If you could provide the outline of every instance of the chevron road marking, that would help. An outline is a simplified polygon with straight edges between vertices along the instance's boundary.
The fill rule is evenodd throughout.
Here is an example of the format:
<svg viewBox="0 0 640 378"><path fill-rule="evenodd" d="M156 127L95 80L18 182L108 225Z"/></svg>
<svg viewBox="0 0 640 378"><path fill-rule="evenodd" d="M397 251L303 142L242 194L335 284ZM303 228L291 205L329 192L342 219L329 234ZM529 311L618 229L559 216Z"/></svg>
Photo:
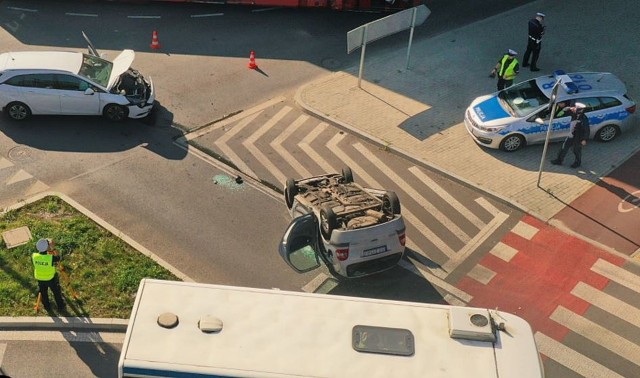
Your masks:
<svg viewBox="0 0 640 378"><path fill-rule="evenodd" d="M0 169L2 169L10 167L14 165L12 162L5 158L1 157L0 160Z"/></svg>
<svg viewBox="0 0 640 378"><path fill-rule="evenodd" d="M467 207L463 205L455 198L424 173L417 167L414 166L407 169L440 197L449 204L457 211L467 219L475 226L479 229L482 229L486 224L467 208Z"/></svg>
<svg viewBox="0 0 640 378"><path fill-rule="evenodd" d="M311 117L305 115L301 115L291 124L279 135L270 143L270 146L292 166L301 177L308 177L313 176L303 165L299 163L297 159L292 156L287 149L282 147L282 143L299 127L306 121Z"/></svg>
<svg viewBox="0 0 640 378"><path fill-rule="evenodd" d="M33 176L27 172L21 169L19 171L15 173L12 177L7 180L5 185L9 185L22 181L33 178Z"/></svg>
<svg viewBox="0 0 640 378"><path fill-rule="evenodd" d="M574 332L611 351L628 360L633 363L640 361L640 347L626 338L620 336L608 329L579 315L574 313L562 306L558 306L555 311L551 314L550 319L566 327Z"/></svg>
<svg viewBox="0 0 640 378"><path fill-rule="evenodd" d="M442 224L445 228L449 230L466 245L472 238L465 232L447 216L417 191L411 187L408 183L368 150L360 143L355 143L353 146L368 160L377 167L396 183L414 199L417 203L434 216L436 220Z"/></svg>
<svg viewBox="0 0 640 378"><path fill-rule="evenodd" d="M230 130L214 142L220 148L221 152L231 160L238 168L242 172L258 180L257 176L249 167L226 143L233 137L243 129L258 116L261 112L256 112L244 118Z"/></svg>
<svg viewBox="0 0 640 378"><path fill-rule="evenodd" d="M421 268L417 265L412 264L406 260L402 260L397 264L405 269L410 271L417 275L424 277L428 282L435 286L439 287L445 291L450 295L465 303L470 302L474 297L441 279L437 277L430 272Z"/></svg>
<svg viewBox="0 0 640 378"><path fill-rule="evenodd" d="M334 168L313 149L309 144L330 126L326 123L322 122L316 126L298 145L309 157L323 169L325 173L330 173L337 172Z"/></svg>
<svg viewBox="0 0 640 378"><path fill-rule="evenodd" d="M638 293L640 293L640 279L634 274L602 259L598 259L591 269L593 271L609 279Z"/></svg>
<svg viewBox="0 0 640 378"><path fill-rule="evenodd" d="M593 378L624 378L624 377L610 370L602 365L579 353L548 336L538 332L534 335L539 352L580 375L584 377Z"/></svg>
<svg viewBox="0 0 640 378"><path fill-rule="evenodd" d="M609 313L636 326L640 327L640 310L622 301L583 282L578 282L578 283L571 292L571 294L586 301L591 304L596 306Z"/></svg>
<svg viewBox="0 0 640 378"><path fill-rule="evenodd" d="M258 162L262 164L276 179L280 183L284 183L287 178L259 149L254 146L254 143L275 125L293 109L288 106L284 106L277 114L272 117L255 132L250 135L247 139L242 142L243 146L256 158Z"/></svg>
<svg viewBox="0 0 640 378"><path fill-rule="evenodd" d="M327 144L331 151L339 157L344 163L353 168L355 167L358 175L369 187L376 188L381 188L382 186L353 160L339 148L337 144L346 136L342 134L336 134ZM403 216L415 227L423 234L443 253L449 258L455 257L455 252L441 239L415 216L405 208L402 212ZM368 150L364 153L371 154Z"/></svg>

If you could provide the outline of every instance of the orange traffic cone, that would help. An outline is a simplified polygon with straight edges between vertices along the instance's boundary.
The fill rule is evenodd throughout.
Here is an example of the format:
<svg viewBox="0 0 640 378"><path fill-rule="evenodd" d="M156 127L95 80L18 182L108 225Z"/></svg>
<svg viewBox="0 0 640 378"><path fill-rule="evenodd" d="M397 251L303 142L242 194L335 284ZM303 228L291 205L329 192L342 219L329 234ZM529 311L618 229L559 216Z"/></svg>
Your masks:
<svg viewBox="0 0 640 378"><path fill-rule="evenodd" d="M154 29L152 37L152 42L150 46L153 49L159 49L161 46L158 39L158 34Z"/></svg>
<svg viewBox="0 0 640 378"><path fill-rule="evenodd" d="M258 67L255 61L255 53L256 52L252 51L250 53L250 60L247 68L254 69L258 68Z"/></svg>

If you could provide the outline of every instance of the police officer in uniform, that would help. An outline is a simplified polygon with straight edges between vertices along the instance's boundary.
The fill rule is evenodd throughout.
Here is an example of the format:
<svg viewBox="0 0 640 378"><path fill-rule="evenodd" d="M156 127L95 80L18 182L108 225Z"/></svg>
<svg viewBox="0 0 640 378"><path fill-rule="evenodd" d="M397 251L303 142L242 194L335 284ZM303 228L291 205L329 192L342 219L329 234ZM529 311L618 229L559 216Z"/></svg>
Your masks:
<svg viewBox="0 0 640 378"><path fill-rule="evenodd" d="M590 134L588 117L584 113L586 106L581 103L577 103L565 113L571 114L571 128L569 136L564 141L556 159L552 160L551 163L555 165L562 165L563 160L570 148L573 148L575 160L571 167L576 168L581 165L581 153L582 147L586 145L588 139Z"/></svg>
<svg viewBox="0 0 640 378"><path fill-rule="evenodd" d="M531 57L530 71L541 71L537 66L538 59L541 48L541 39L544 33L545 28L542 22L544 20L545 14L538 12L535 18L529 20L528 27L528 34L527 47L523 57L523 67L529 67L529 57Z"/></svg>
<svg viewBox="0 0 640 378"><path fill-rule="evenodd" d="M519 62L515 57L518 53L510 48L505 55L499 60L489 75L490 78L494 78L498 74L497 90L501 90L508 87L512 85L514 79L519 72Z"/></svg>
<svg viewBox="0 0 640 378"><path fill-rule="evenodd" d="M39 291L41 295L41 299L45 310L50 311L51 309L48 294L48 289L52 290L58 310L61 314L67 311L63 299L57 273L55 266L60 260L59 256L49 253L50 243L48 239L40 239L36 244L37 253L32 253L32 262L34 266L34 276L38 282Z"/></svg>

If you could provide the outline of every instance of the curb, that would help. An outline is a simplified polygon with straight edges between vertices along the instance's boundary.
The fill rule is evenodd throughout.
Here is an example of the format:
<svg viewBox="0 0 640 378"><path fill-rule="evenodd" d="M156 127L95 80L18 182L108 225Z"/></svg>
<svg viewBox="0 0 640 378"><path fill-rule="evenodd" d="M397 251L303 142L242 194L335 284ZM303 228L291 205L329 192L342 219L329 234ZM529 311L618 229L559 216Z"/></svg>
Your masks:
<svg viewBox="0 0 640 378"><path fill-rule="evenodd" d="M32 316L34 317L0 317L0 329L5 331L12 330L52 330L75 331L93 331L126 332L129 320L127 319L106 318L54 317L43 316L41 317Z"/></svg>

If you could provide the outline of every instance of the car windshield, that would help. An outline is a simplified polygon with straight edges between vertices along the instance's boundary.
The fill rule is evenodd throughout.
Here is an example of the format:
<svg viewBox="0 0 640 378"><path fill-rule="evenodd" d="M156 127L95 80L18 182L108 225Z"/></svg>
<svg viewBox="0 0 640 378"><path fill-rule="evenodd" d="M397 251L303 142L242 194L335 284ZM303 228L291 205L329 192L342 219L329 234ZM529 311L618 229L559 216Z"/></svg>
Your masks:
<svg viewBox="0 0 640 378"><path fill-rule="evenodd" d="M525 117L549 102L549 98L540 90L536 83L535 78L512 86L498 93L498 96L504 106L509 110L512 115L519 117Z"/></svg>
<svg viewBox="0 0 640 378"><path fill-rule="evenodd" d="M83 61L79 73L79 75L91 80L105 88L108 84L112 69L114 64L99 57L83 54Z"/></svg>

